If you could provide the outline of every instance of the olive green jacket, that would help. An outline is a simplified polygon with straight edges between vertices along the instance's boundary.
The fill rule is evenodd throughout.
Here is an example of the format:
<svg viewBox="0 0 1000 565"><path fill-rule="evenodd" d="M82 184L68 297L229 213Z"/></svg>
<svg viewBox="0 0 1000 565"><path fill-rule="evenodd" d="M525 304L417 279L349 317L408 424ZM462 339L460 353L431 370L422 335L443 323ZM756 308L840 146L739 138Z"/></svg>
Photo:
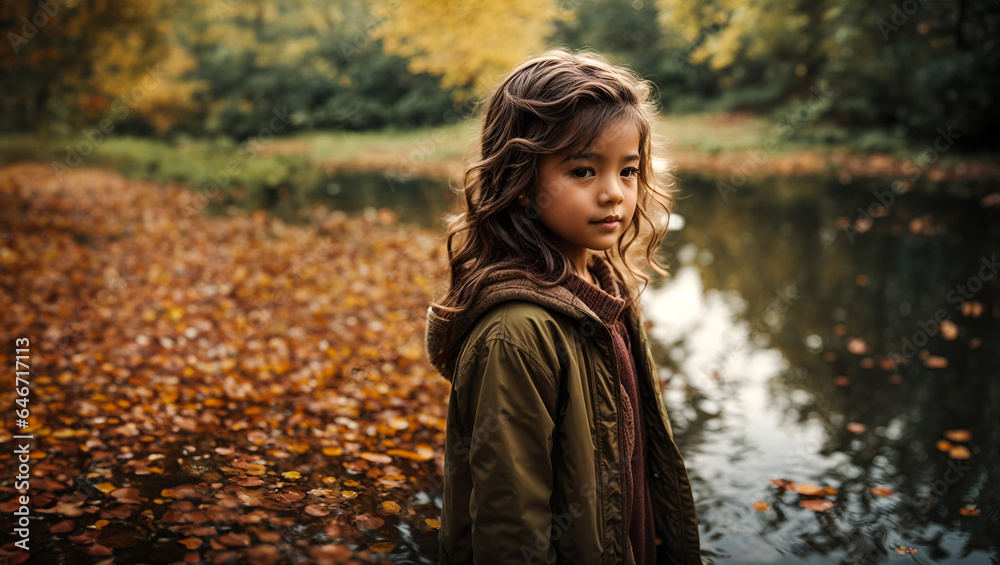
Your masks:
<svg viewBox="0 0 1000 565"><path fill-rule="evenodd" d="M475 304L461 316L446 318L430 307L427 314L426 352L433 365L452 383L447 419L443 504L439 536L441 563L556 563L577 565L632 563L623 513L624 497L619 473L622 454L619 373L609 330L589 308L564 286L542 288L518 271L493 272ZM637 315L631 314L626 322L632 343L647 439L647 460L656 535L663 543L657 547L658 563L700 565L698 525L688 475L673 437L645 332Z"/></svg>

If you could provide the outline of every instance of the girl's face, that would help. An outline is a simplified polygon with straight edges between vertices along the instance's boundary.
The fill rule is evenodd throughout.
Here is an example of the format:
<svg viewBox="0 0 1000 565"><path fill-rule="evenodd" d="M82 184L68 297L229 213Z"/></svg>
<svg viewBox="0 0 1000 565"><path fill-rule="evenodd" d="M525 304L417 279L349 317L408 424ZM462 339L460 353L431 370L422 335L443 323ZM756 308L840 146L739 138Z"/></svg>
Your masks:
<svg viewBox="0 0 1000 565"><path fill-rule="evenodd" d="M539 220L555 234L557 244L575 264L579 273L585 273L588 250L603 251L614 246L631 222L637 202L640 132L635 120L623 119L602 132L587 149L540 156L538 179L531 199L539 211Z"/></svg>

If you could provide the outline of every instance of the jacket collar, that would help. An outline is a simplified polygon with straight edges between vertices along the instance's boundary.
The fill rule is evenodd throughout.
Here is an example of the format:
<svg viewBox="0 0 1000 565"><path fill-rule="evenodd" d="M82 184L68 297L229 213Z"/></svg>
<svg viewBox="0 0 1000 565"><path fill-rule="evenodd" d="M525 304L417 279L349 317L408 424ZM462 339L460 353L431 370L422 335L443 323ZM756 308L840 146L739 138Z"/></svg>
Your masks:
<svg viewBox="0 0 1000 565"><path fill-rule="evenodd" d="M605 287L616 291L616 295L611 295L573 274L565 284L546 287L532 280L525 271L518 269L506 269L493 272L487 276L478 296L467 310L457 315L439 311L429 306L427 311L425 352L432 365L449 381L453 379L457 353L464 338L483 314L500 303L517 300L530 301L568 316L580 322L595 319L603 321L616 319L625 303L619 285L607 260L599 255L592 255L591 268ZM590 293L602 293L606 295L593 303L596 307L596 311L570 288L588 289Z"/></svg>

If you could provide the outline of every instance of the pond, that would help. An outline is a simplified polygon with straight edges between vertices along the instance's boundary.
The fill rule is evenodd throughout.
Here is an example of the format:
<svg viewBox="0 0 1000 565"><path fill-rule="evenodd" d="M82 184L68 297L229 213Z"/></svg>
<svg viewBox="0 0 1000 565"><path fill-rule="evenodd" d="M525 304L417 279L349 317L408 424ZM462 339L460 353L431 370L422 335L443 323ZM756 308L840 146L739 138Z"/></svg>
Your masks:
<svg viewBox="0 0 1000 565"><path fill-rule="evenodd" d="M920 183L911 191L895 194L891 179L760 178L723 195L714 178L683 177L665 250L673 277L653 284L642 297L676 437L692 477L707 563L880 563L900 559L922 563L1000 563L1000 518L998 514L1000 371L1000 230L999 207L983 197L997 190L987 183ZM404 221L440 230L440 217L457 203L444 183L423 179L389 182L383 174L361 173L330 178L316 189L315 200L343 210L386 205Z"/></svg>

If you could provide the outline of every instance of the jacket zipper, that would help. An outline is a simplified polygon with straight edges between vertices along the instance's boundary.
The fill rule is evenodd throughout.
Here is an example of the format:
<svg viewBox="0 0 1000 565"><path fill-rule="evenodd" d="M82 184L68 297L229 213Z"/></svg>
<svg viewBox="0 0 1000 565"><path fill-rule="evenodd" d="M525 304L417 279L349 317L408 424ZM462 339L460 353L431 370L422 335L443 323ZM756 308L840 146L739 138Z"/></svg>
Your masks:
<svg viewBox="0 0 1000 565"><path fill-rule="evenodd" d="M614 369L613 373L617 403L616 410L616 426L618 442L618 457L619 463L618 470L620 475L623 475L624 455L622 436L621 405L622 403L621 393L620 372L617 357L614 352L614 344L612 335L610 329L598 319L590 318L593 321L604 328L611 354L610 356L613 364ZM622 498L622 517L620 529L620 537L622 545L622 559L625 559L625 550L628 546L627 539L627 532L625 529L626 516L625 499L626 495L623 488L621 488ZM623 484L621 476L618 483Z"/></svg>

